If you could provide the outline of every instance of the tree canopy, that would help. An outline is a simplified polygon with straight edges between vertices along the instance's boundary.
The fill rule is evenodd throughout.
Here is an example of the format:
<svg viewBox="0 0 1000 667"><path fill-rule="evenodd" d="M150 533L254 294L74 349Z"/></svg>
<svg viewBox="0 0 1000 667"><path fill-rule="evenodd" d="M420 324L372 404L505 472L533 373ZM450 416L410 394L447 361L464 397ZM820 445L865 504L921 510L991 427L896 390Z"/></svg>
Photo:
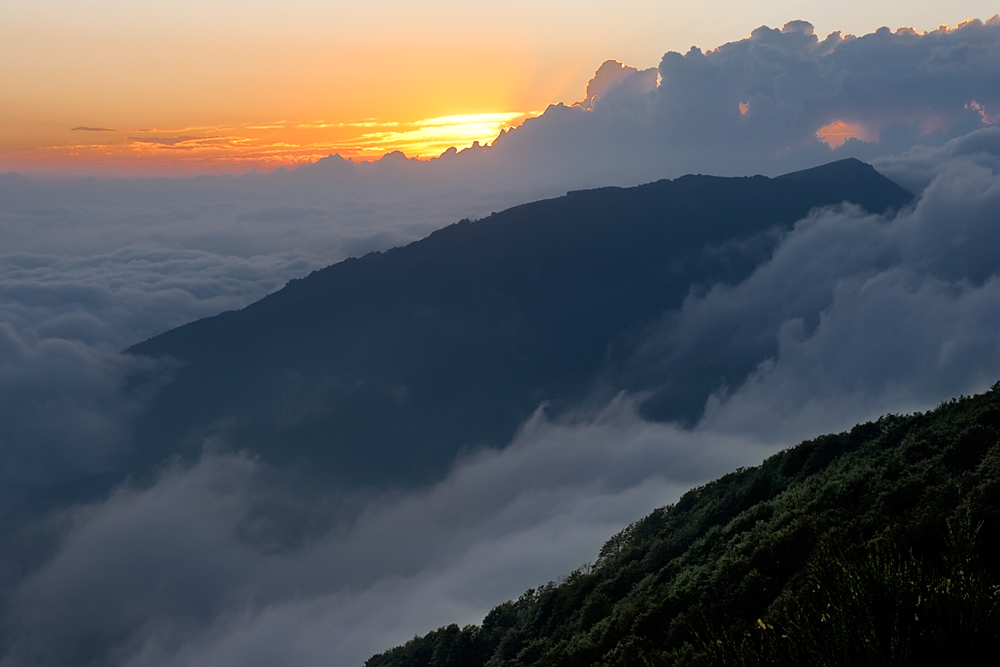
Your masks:
<svg viewBox="0 0 1000 667"><path fill-rule="evenodd" d="M885 416L844 433L821 436L772 456L760 466L739 470L685 494L676 504L656 510L608 540L594 565L570 573L562 582L546 584L492 610L479 626L449 626L370 658L365 667L474 667L688 665L883 665L968 664L1000 641L1000 580L994 566L1000 549L1000 381L983 395L954 399L927 413Z"/></svg>

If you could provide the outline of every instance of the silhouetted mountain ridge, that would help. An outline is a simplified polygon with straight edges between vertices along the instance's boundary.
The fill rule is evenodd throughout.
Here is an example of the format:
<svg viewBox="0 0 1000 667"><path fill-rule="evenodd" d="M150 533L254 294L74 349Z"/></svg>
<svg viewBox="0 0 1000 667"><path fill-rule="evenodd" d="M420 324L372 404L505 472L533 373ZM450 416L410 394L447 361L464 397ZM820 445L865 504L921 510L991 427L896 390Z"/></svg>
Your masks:
<svg viewBox="0 0 1000 667"><path fill-rule="evenodd" d="M647 326L666 311L679 307L692 286L740 281L769 256L781 233L814 208L849 201L877 213L910 203L912 196L858 160L846 160L778 178L688 176L630 188L601 188L518 206L475 222L463 220L404 247L347 260L315 272L245 308L182 326L130 348L130 353L175 358L184 363L137 425L140 442L149 442L148 459L161 457L185 437L218 432L274 463L306 463L311 470L352 482L415 481L439 476L462 447L506 444L519 426L544 400L566 405L586 397L612 357L626 355ZM658 416L693 420L704 401L705 388L697 387L686 404L668 402Z"/></svg>
<svg viewBox="0 0 1000 667"><path fill-rule="evenodd" d="M595 563L492 609L479 626L447 626L368 659L366 667L566 667L822 665L965 665L978 662L1000 642L1000 576L995 566L1000 553L1000 381L983 395L953 399L927 414L889 415L839 434L824 435L774 455L759 466L740 469L683 495L675 505L657 509L611 538L598 553Z"/></svg>

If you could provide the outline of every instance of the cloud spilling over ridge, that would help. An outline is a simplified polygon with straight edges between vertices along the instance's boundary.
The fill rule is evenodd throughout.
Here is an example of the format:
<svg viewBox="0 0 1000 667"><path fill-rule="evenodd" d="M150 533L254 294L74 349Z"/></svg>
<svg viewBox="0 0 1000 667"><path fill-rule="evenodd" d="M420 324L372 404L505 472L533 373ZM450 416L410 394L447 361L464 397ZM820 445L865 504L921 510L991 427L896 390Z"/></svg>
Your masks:
<svg viewBox="0 0 1000 667"><path fill-rule="evenodd" d="M622 100L631 97L633 104L652 93L657 85L657 70L653 68L641 71L610 59L602 64L588 84L585 99L579 103L580 107L589 110L593 110L598 101L608 97L608 101L601 101L600 105L606 108L610 105L626 106Z"/></svg>
<svg viewBox="0 0 1000 667"><path fill-rule="evenodd" d="M686 347L729 334L739 349L741 337L764 339L757 366L745 383L719 392L710 402L701 427L768 438L804 437L808 429L827 431L887 412L921 409L947 397L984 390L1000 378L1000 347L993 332L1000 326L1000 261L990 250L1000 244L1000 173L959 159L943 169L916 206L890 221L849 208L822 211L798 223L767 263L741 285L716 286L703 295L690 297L678 315L651 339L674 355ZM739 331L749 322L751 334Z"/></svg>
<svg viewBox="0 0 1000 667"><path fill-rule="evenodd" d="M964 161L984 166L995 172L1000 170L1000 126L990 126L953 139L938 147L916 146L901 155L880 157L872 161L880 172L912 192L922 192L942 170L954 168L954 161Z"/></svg>
<svg viewBox="0 0 1000 667"><path fill-rule="evenodd" d="M641 418L642 395L622 395L603 406L553 420L540 411L506 449L468 454L442 482L422 490L354 499L353 513L343 514L339 497L307 496L291 481L238 453L209 453L192 466L168 468L149 486L124 485L106 499L62 510L52 519L58 539L21 577L7 578L10 594L3 600L4 666L96 661L133 665L360 664L369 655L447 622L477 622L489 607L594 559L601 543L619 528L704 480L811 436L891 411L922 409L955 395L983 390L1000 377L1000 260L992 252L1000 234L1000 172L985 152L976 161L947 149L910 156L933 174L920 202L892 218L868 215L851 206L817 211L784 236L772 257L743 282L693 291L682 308L651 329L636 363L678 364L701 344L751 364L747 380L715 391L702 421L689 429Z"/></svg>
<svg viewBox="0 0 1000 667"><path fill-rule="evenodd" d="M1000 265L994 250L1000 243L1000 170L959 157L934 167L937 174L916 205L891 221L850 207L823 210L801 221L782 241L770 260L739 285L719 285L689 295L680 311L667 313L621 372L621 384L646 389L673 401L695 388L715 391L705 422L729 432L752 433L763 438L842 428L846 419L873 418L886 411L915 409L951 395L982 389L1000 377L1000 360L993 333L999 323L996 275ZM668 378L666 387L651 384ZM761 391L770 398L760 404ZM719 413L720 400L728 407Z"/></svg>

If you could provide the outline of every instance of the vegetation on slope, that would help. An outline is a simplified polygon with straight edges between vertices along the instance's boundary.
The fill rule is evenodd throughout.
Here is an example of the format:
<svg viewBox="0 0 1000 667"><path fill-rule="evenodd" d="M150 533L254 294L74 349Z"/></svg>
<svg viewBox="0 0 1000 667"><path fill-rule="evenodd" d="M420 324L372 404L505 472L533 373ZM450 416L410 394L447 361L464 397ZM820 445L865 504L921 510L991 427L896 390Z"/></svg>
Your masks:
<svg viewBox="0 0 1000 667"><path fill-rule="evenodd" d="M453 667L696 665L905 665L970 663L1000 642L1000 578L992 567L1000 551L1000 389L1000 382L984 395L953 400L926 414L890 415L840 434L819 437L773 456L758 467L742 469L684 495L674 506L660 508L605 543L596 563L493 609L479 626L443 628L367 660L366 667Z"/></svg>

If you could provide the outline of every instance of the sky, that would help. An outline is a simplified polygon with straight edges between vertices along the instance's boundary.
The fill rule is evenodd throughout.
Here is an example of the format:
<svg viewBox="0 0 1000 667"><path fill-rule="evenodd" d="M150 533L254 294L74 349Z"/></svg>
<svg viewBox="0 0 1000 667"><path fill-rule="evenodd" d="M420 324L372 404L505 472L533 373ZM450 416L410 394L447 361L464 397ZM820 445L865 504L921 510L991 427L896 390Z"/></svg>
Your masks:
<svg viewBox="0 0 1000 667"><path fill-rule="evenodd" d="M315 0L130 2L111 0L84 3L73 0L2 0L0 14L0 170L134 173L239 172L307 163L333 153L356 159L375 159L393 149L414 157L434 157L449 147L491 142L500 131L544 110L550 104L579 102L588 78L608 58L642 69L657 66L665 51L685 52L693 43L705 50L746 37L753 28L802 18L812 22L821 38L834 30L861 35L881 27L911 26L920 32L994 14L996 8L986 1L930 2L804 2L787 0L753 4L728 0L699 3L651 0L628 0L622 3L514 0L500 4L438 0L420 3L386 0L364 4Z"/></svg>
<svg viewBox="0 0 1000 667"><path fill-rule="evenodd" d="M361 665L368 656L444 624L479 622L490 607L593 561L606 538L694 486L808 438L893 412L928 409L953 396L983 391L1000 377L1000 231L1000 23L987 3L717 3L504 3L369 4L367 10L309 1L226 3L0 2L0 578L0 667L53 664L170 665ZM129 426L149 397L129 391L128 377L159 372L151 362L119 354L125 347L191 320L242 307L317 268L420 238L445 225L581 187L628 185L695 172L736 176L783 173L851 156L862 158L920 198L896 216L873 216L848 206L814 211L780 239L772 256L741 283L705 285L648 331L637 363L671 363L700 354L707 341L730 340L754 371L738 386L720 386L706 399L704 419L688 427L642 419L639 396L625 394L551 418L541 409L504 449L469 452L434 484L356 498L345 516L337 490L310 496L234 443L205 442L196 462L165 464L153 480L131 481L117 466L134 447ZM497 123L454 143L493 142L424 162L380 153L417 144L386 131L440 128L442 152L453 124ZM33 507L31 496L95 475L122 473L110 494ZM379 158L359 164L320 155Z"/></svg>

